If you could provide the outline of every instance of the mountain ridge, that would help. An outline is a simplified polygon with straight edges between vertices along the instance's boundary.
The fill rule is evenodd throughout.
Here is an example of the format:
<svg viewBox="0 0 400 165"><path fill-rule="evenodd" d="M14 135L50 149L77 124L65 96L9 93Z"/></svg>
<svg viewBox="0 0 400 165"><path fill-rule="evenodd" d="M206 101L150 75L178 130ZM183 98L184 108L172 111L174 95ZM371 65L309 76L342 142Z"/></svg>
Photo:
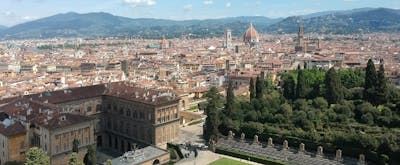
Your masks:
<svg viewBox="0 0 400 165"><path fill-rule="evenodd" d="M241 35L248 27L251 21L255 28L262 33L296 33L300 16L306 32L341 34L356 33L387 32L400 32L400 10L384 8L359 8L361 9L344 10L320 12L311 14L284 18L270 18L262 16L246 16L219 18L212 19L176 20L149 18L132 18L117 16L105 12L85 13L81 14L73 12L62 13L9 27L0 31L0 39L7 39L43 38L64 37L90 37L123 36L134 36L146 38L160 38L164 36L167 38L177 38L182 36L186 36L198 38L217 37L224 35L225 29L230 28L235 36Z"/></svg>

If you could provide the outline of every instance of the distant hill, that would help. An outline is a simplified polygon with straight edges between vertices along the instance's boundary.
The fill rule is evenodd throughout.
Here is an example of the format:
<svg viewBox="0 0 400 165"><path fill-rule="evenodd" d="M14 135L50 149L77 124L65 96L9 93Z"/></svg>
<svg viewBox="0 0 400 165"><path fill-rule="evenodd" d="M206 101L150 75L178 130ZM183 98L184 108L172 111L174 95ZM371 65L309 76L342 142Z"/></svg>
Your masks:
<svg viewBox="0 0 400 165"><path fill-rule="evenodd" d="M305 28L305 32L325 33L340 34L362 33L381 32L400 32L400 10L396 10L384 8L378 8L376 9L355 10L352 12L344 12L332 13L325 15L303 19L302 20L302 24ZM299 17L289 17L281 21L268 27L268 31L272 33L296 33L298 29L298 21Z"/></svg>
<svg viewBox="0 0 400 165"><path fill-rule="evenodd" d="M8 27L1 25L0 26L0 31L7 29Z"/></svg>
<svg viewBox="0 0 400 165"><path fill-rule="evenodd" d="M117 16L106 13L94 13L80 14L71 12L52 16L13 26L0 31L0 39L44 38L63 37L95 37L118 36L136 36L146 38L177 38L183 36L189 36L193 38L198 38L217 37L222 36L227 28L231 29L234 36L242 35L248 27L251 21L260 33L296 33L298 28L298 21L301 16L302 22L306 32L341 34L378 32L400 32L400 10L389 9L385 8L362 8L360 9L320 12L307 15L273 19L261 16L253 16L233 17L216 19L196 20L185 20L181 21L161 19L143 18L134 19L130 18Z"/></svg>
<svg viewBox="0 0 400 165"><path fill-rule="evenodd" d="M304 19L306 19L322 16L334 14L349 14L357 12L366 11L368 11L376 9L377 8L357 8L359 9L343 10L339 10L325 11L313 13L305 15L299 16L300 17Z"/></svg>
<svg viewBox="0 0 400 165"><path fill-rule="evenodd" d="M190 35L193 37L206 37L219 36L223 34L226 28L231 28L234 35L241 34L248 27L250 22L253 22L257 28L265 29L270 25L283 19L272 19L264 17L236 17L216 19L198 20L188 20L180 21L160 19L144 18L133 19L124 17L116 16L106 13L95 13L81 14L70 12L71 13L60 14L20 24L9 28L0 32L0 38L7 39L34 38L68 37L91 37L114 36L130 36L135 35L147 38L160 38L164 36L168 38L180 37L183 34Z"/></svg>

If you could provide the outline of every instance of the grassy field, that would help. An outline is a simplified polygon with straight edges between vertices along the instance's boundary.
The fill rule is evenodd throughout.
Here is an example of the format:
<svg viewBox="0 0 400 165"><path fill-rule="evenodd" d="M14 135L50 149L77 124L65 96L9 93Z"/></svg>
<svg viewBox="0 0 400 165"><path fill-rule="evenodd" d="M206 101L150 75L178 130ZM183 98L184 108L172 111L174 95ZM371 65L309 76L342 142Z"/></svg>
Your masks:
<svg viewBox="0 0 400 165"><path fill-rule="evenodd" d="M209 164L210 165L248 165L250 164L244 163L239 161L226 158L221 158Z"/></svg>

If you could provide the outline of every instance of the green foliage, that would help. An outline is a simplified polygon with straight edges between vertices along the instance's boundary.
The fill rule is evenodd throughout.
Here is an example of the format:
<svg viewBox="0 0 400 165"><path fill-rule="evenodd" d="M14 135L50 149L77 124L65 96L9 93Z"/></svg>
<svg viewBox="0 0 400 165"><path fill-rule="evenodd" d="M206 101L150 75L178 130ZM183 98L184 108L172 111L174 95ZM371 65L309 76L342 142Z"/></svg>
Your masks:
<svg viewBox="0 0 400 165"><path fill-rule="evenodd" d="M177 151L175 152L179 155L176 156L179 156L179 159L185 158L184 157L180 148L179 145L172 143L167 143L167 149Z"/></svg>
<svg viewBox="0 0 400 165"><path fill-rule="evenodd" d="M336 72L334 68L332 67L333 68L329 69L325 77L325 97L329 104L335 104L342 100L344 96L343 95L343 90L341 82L339 77Z"/></svg>
<svg viewBox="0 0 400 165"><path fill-rule="evenodd" d="M292 100L295 99L296 95L296 86L295 81L292 75L288 75L283 78L283 95L284 95L286 99Z"/></svg>
<svg viewBox="0 0 400 165"><path fill-rule="evenodd" d="M33 147L29 149L26 155L26 160L25 165L36 165L41 164L45 165L50 164L50 159L48 155L41 149L37 147Z"/></svg>
<svg viewBox="0 0 400 165"><path fill-rule="evenodd" d="M72 152L72 153L69 159L68 164L69 165L83 165L83 163L80 159L79 161L79 156L76 152Z"/></svg>
<svg viewBox="0 0 400 165"><path fill-rule="evenodd" d="M306 98L308 94L309 90L309 85L307 80L304 74L304 71L303 70L299 70L298 72L297 81L296 92L297 98Z"/></svg>
<svg viewBox="0 0 400 165"><path fill-rule="evenodd" d="M256 98L256 92L255 83L253 78L251 78L250 81L249 89L250 95L250 99L252 99Z"/></svg>
<svg viewBox="0 0 400 165"><path fill-rule="evenodd" d="M377 75L374 63L373 62L370 58L367 63L365 80L364 91L364 98L365 100L370 102L373 104L374 104L377 98L376 97L376 91L375 87L377 80Z"/></svg>
<svg viewBox="0 0 400 165"><path fill-rule="evenodd" d="M376 91L376 98L377 100L375 101L377 105L381 105L386 103L388 98L388 92L387 81L385 77L384 65L382 64L381 64L378 71L377 76L377 80L375 85Z"/></svg>
<svg viewBox="0 0 400 165"><path fill-rule="evenodd" d="M344 154L357 157L361 153L365 153L370 161L379 162L379 161L390 162L394 160L396 153L400 153L398 144L400 133L398 129L400 122L400 90L388 85L389 89L387 102L376 107L368 101L363 100L364 89L366 78L361 70L341 69L338 74L333 68L328 71L317 69L300 70L280 73L282 91L270 84L264 86L264 96L251 99L234 99L233 110L231 116L216 103L210 100L208 105L218 105L208 109L216 109L217 114L210 115L216 117L209 121L217 120L207 133L213 133L216 125L221 133L227 133L230 129L237 134L244 133L250 138L256 134L264 141L269 136L280 139L284 137L297 145L302 142L306 142L308 146L314 146L323 145L327 153L331 153L342 147ZM289 98L291 94L285 94L285 88L293 88L286 86L288 81L296 85L296 90L304 92L298 97ZM343 77L349 77L349 80L344 80L342 85ZM372 87L375 91L377 84L374 83ZM213 94L211 98L221 99ZM298 82L291 81L289 77ZM333 93L334 97L327 95ZM383 154L387 156L379 156Z"/></svg>
<svg viewBox="0 0 400 165"><path fill-rule="evenodd" d="M338 71L339 76L344 87L348 89L356 87L362 87L364 84L364 78L365 74L359 69L342 69Z"/></svg>
<svg viewBox="0 0 400 165"><path fill-rule="evenodd" d="M206 140L212 139L216 141L218 136L218 128L221 123L220 120L220 115L222 108L223 102L222 95L218 93L218 90L214 87L212 87L206 94L207 100L208 98L208 103L206 108L205 111L207 115L207 117L205 123L204 131L203 135L204 139L208 139Z"/></svg>
<svg viewBox="0 0 400 165"><path fill-rule="evenodd" d="M73 152L78 153L79 151L79 142L80 144L79 140L75 139L74 139L72 143L73 143L72 146L73 146L72 151Z"/></svg>
<svg viewBox="0 0 400 165"><path fill-rule="evenodd" d="M221 158L215 161L210 163L209 165L249 165L251 164L244 163L239 161L226 158Z"/></svg>
<svg viewBox="0 0 400 165"><path fill-rule="evenodd" d="M24 165L24 163L23 162L13 161L7 161L7 163L6 161L4 165Z"/></svg>
<svg viewBox="0 0 400 165"><path fill-rule="evenodd" d="M263 78L261 78L258 76L257 75L256 82L256 98L260 99L261 98L263 97L265 88L265 84Z"/></svg>
<svg viewBox="0 0 400 165"><path fill-rule="evenodd" d="M110 159L109 158L106 162L106 165L112 165L112 163Z"/></svg>
<svg viewBox="0 0 400 165"><path fill-rule="evenodd" d="M88 146L87 152L84 157L84 161L83 161L85 165L96 165L96 152L93 145L89 145L91 146Z"/></svg>
<svg viewBox="0 0 400 165"><path fill-rule="evenodd" d="M257 134L259 134L263 133L264 129L263 124L262 124L258 122L247 122L243 123L241 127L241 131L247 135L247 136L252 137Z"/></svg>
<svg viewBox="0 0 400 165"><path fill-rule="evenodd" d="M231 80L228 85L226 96L226 98L225 113L228 117L232 116L234 105L235 100L234 100L235 98L233 90L234 90L233 85Z"/></svg>

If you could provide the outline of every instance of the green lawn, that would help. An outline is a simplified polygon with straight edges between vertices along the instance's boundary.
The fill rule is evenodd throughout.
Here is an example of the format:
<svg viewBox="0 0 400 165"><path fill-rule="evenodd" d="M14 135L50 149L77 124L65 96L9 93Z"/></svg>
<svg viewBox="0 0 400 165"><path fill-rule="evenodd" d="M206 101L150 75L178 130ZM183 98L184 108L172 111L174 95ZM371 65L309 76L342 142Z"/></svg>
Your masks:
<svg viewBox="0 0 400 165"><path fill-rule="evenodd" d="M248 165L250 164L244 163L239 161L226 158L221 158L209 164L210 165Z"/></svg>

